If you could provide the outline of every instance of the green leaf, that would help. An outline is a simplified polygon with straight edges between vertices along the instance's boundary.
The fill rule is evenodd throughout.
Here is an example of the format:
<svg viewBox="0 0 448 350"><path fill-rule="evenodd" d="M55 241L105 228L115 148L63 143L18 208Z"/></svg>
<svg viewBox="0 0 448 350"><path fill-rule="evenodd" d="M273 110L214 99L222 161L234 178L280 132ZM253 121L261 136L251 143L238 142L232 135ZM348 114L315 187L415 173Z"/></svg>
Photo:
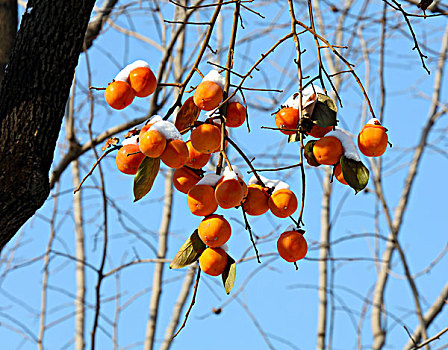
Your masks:
<svg viewBox="0 0 448 350"><path fill-rule="evenodd" d="M138 201L146 195L151 189L160 167L160 158L155 158L145 157L140 165L134 178L134 184L133 188L134 196L134 202Z"/></svg>
<svg viewBox="0 0 448 350"><path fill-rule="evenodd" d="M313 152L313 148L315 143L317 140L311 140L307 142L304 148L304 155L309 165L312 166L316 167L321 165L322 164L318 163L314 156Z"/></svg>
<svg viewBox="0 0 448 350"><path fill-rule="evenodd" d="M312 120L318 125L322 127L335 126L337 123L336 115L337 113L337 107L334 101L327 95L318 93L318 97L312 115Z"/></svg>
<svg viewBox="0 0 448 350"><path fill-rule="evenodd" d="M185 133L187 128L191 125L198 119L201 109L195 105L193 98L191 95L184 103L180 109L177 115L174 123L179 132Z"/></svg>
<svg viewBox="0 0 448 350"><path fill-rule="evenodd" d="M222 274L222 279L225 290L227 294L229 294L233 287L236 275L236 263L234 259L229 255L227 253L227 264L225 269L223 273Z"/></svg>
<svg viewBox="0 0 448 350"><path fill-rule="evenodd" d="M361 161L356 161L352 159L348 158L344 155L340 158L340 162L342 169L342 173L345 180L349 186L355 190L355 194L362 190L367 186L369 179L369 171L364 165Z"/></svg>
<svg viewBox="0 0 448 350"><path fill-rule="evenodd" d="M170 269L177 269L182 268L189 265L198 260L203 251L206 249L206 245L203 243L198 234L197 228L181 247L173 259L170 265Z"/></svg>

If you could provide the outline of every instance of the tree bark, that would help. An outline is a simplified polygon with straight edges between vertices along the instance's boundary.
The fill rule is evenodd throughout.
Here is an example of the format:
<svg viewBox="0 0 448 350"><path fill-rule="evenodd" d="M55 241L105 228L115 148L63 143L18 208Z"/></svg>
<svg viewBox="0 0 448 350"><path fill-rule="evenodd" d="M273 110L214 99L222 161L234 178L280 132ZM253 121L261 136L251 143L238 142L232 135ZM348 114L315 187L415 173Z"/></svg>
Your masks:
<svg viewBox="0 0 448 350"><path fill-rule="evenodd" d="M4 246L24 223L42 206L49 193L49 173L75 68L81 51L88 22L95 0L66 0L62 1L36 0L29 0L20 27L0 92L0 184L0 249Z"/></svg>
<svg viewBox="0 0 448 350"><path fill-rule="evenodd" d="M17 0L0 0L0 38L1 36L0 45L0 87L2 82L5 68L8 62L9 56L11 52L15 39L16 35L18 22L17 15Z"/></svg>

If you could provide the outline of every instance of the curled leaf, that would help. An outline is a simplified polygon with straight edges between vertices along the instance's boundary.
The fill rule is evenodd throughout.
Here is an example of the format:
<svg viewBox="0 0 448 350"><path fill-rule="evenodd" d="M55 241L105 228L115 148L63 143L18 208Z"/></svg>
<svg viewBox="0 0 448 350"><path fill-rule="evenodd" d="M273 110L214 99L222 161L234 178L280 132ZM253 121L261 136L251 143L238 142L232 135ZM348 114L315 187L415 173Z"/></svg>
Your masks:
<svg viewBox="0 0 448 350"><path fill-rule="evenodd" d="M196 106L193 100L193 96L190 96L184 103L180 109L177 115L174 123L179 132L183 134L187 131L184 131L197 120L199 116L200 112L200 108Z"/></svg>
<svg viewBox="0 0 448 350"><path fill-rule="evenodd" d="M130 138L131 137L139 134L140 130L139 130L135 128L134 128L130 130L129 130L124 137L126 138Z"/></svg>
<svg viewBox="0 0 448 350"><path fill-rule="evenodd" d="M362 190L367 186L369 179L369 171L364 165L361 161L358 161L348 158L344 155L342 155L340 160L343 176L348 185L355 190L355 194Z"/></svg>
<svg viewBox="0 0 448 350"><path fill-rule="evenodd" d="M233 287L236 275L236 263L234 259L229 255L227 253L227 264L225 269L223 273L222 274L222 279L225 290L227 294L229 294Z"/></svg>
<svg viewBox="0 0 448 350"><path fill-rule="evenodd" d="M118 138L114 137L113 138L109 138L105 143L106 144L102 147L102 151L104 151L113 145L114 145L118 144L119 140Z"/></svg>
<svg viewBox="0 0 448 350"><path fill-rule="evenodd" d="M317 96L317 100L314 106L314 110L313 110L311 118L315 123L321 127L335 126L337 123L336 115L337 113L337 107L334 101L328 96L324 94L318 93Z"/></svg>
<svg viewBox="0 0 448 350"><path fill-rule="evenodd" d="M314 145L317 140L311 140L307 142L304 148L304 155L307 160L308 164L315 167L320 166L321 164L317 162L316 158L314 157L313 150Z"/></svg>
<svg viewBox="0 0 448 350"><path fill-rule="evenodd" d="M145 157L140 165L134 178L134 184L133 188L134 196L134 202L138 201L146 195L151 189L160 167L160 158L155 158Z"/></svg>
<svg viewBox="0 0 448 350"><path fill-rule="evenodd" d="M185 242L181 247L173 259L170 265L170 269L177 269L182 268L189 265L198 260L203 251L206 249L206 246L199 237L197 228L192 234Z"/></svg>

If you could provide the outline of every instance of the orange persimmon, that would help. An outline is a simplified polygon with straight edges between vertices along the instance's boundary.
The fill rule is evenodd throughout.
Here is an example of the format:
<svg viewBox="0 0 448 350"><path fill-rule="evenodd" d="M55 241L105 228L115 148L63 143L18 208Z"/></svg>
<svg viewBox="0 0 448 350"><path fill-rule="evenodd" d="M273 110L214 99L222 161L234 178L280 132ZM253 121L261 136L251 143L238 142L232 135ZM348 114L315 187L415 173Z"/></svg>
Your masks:
<svg viewBox="0 0 448 350"><path fill-rule="evenodd" d="M194 102L196 106L203 110L208 111L215 109L219 105L222 100L223 96L223 91L220 85L214 82L210 81L202 81L197 87L194 94Z"/></svg>
<svg viewBox="0 0 448 350"><path fill-rule="evenodd" d="M275 115L275 120L276 126L280 129L297 129L299 118L299 111L291 107L283 108ZM284 134L288 135L295 134L295 131L283 130L279 130Z"/></svg>
<svg viewBox="0 0 448 350"><path fill-rule="evenodd" d="M130 85L126 82L122 81L114 81L107 86L104 96L106 101L112 108L120 110L126 107L131 104L135 96L134 92Z"/></svg>
<svg viewBox="0 0 448 350"><path fill-rule="evenodd" d="M206 216L211 214L215 212L218 206L215 197L215 192L213 187L206 185L194 185L189 191L187 195L187 204L192 214L199 216Z"/></svg>
<svg viewBox="0 0 448 350"><path fill-rule="evenodd" d="M132 70L129 75L129 83L135 93L136 97L146 97L153 93L157 86L157 80L151 69L148 67L139 67Z"/></svg>
<svg viewBox="0 0 448 350"><path fill-rule="evenodd" d="M188 158L188 149L184 141L175 139L167 143L165 150L162 154L161 157L162 162L169 167L174 168L179 168L183 166L186 162Z"/></svg>
<svg viewBox="0 0 448 350"><path fill-rule="evenodd" d="M272 214L280 218L285 218L293 214L297 210L298 204L297 199L295 195L291 190L287 189L281 189L272 193L268 200L268 204L270 211L271 209Z"/></svg>
<svg viewBox="0 0 448 350"><path fill-rule="evenodd" d="M289 262L294 262L303 259L306 255L308 248L307 242L304 237L300 232L296 231L287 231L282 233L277 242L277 249L281 257L285 260Z"/></svg>
<svg viewBox="0 0 448 350"><path fill-rule="evenodd" d="M199 264L202 271L207 274L213 276L217 276L221 275L224 271L227 265L227 254L225 250L221 248L206 248L199 258Z"/></svg>
<svg viewBox="0 0 448 350"><path fill-rule="evenodd" d="M231 227L228 221L221 215L215 214L208 216L202 220L198 227L198 234L203 243L210 247L219 247L226 243L229 239L231 235Z"/></svg>
<svg viewBox="0 0 448 350"><path fill-rule="evenodd" d="M118 170L125 174L132 175L136 174L139 166L145 157L145 155L139 151L139 145L133 144L127 144L120 148L121 149L117 152L116 159L116 163Z"/></svg>
<svg viewBox="0 0 448 350"><path fill-rule="evenodd" d="M344 150L341 143L339 139L333 136L325 136L320 139L316 141L313 147L313 154L316 160L320 164L329 165L333 165L339 162L340 158L343 154Z"/></svg>

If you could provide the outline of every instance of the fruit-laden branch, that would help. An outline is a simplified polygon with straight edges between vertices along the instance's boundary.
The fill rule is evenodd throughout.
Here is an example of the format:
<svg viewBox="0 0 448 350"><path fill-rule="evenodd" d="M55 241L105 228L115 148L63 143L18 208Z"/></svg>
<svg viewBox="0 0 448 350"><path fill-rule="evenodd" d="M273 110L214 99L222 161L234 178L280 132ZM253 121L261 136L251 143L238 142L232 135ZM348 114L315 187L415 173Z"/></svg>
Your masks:
<svg viewBox="0 0 448 350"><path fill-rule="evenodd" d="M24 223L42 206L49 193L49 182L48 175L61 125L63 115L78 58L81 51L88 22L95 0L78 1L72 0L61 2L30 0L24 14L0 92L0 147L2 151L0 157L0 247L4 246Z"/></svg>

